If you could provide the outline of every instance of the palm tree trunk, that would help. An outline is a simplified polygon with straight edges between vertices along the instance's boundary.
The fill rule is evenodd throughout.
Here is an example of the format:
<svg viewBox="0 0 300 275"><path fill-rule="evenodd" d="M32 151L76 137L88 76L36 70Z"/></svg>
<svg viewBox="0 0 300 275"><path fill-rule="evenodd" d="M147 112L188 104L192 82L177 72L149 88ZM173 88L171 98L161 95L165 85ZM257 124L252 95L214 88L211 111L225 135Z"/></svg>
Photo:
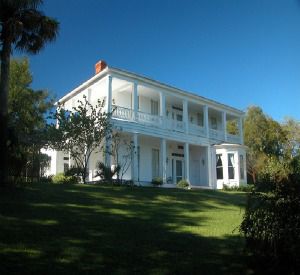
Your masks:
<svg viewBox="0 0 300 275"><path fill-rule="evenodd" d="M0 173L0 185L4 184L8 182L8 148L7 144L8 138L8 103L9 81L10 55L11 51L11 43L4 40L2 45L2 49L0 54L1 56L1 61L0 84L0 154L1 158Z"/></svg>

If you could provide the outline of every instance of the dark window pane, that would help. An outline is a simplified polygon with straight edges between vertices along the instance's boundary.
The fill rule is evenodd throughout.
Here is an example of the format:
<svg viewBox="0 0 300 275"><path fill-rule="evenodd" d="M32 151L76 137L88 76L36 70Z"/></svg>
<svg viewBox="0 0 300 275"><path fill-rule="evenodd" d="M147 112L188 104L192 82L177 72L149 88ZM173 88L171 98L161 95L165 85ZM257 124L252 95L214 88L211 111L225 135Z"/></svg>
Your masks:
<svg viewBox="0 0 300 275"><path fill-rule="evenodd" d="M223 167L218 167L217 170L217 179L223 179Z"/></svg>
<svg viewBox="0 0 300 275"><path fill-rule="evenodd" d="M234 179L234 167L228 167L228 173L229 179Z"/></svg>
<svg viewBox="0 0 300 275"><path fill-rule="evenodd" d="M222 160L220 155L217 155L217 167L223 166L222 165Z"/></svg>
<svg viewBox="0 0 300 275"><path fill-rule="evenodd" d="M228 177L229 179L233 179L235 178L234 171L234 154L229 153L228 156Z"/></svg>
<svg viewBox="0 0 300 275"><path fill-rule="evenodd" d="M244 156L242 155L240 155L240 179L242 179L243 181L244 177Z"/></svg>
<svg viewBox="0 0 300 275"><path fill-rule="evenodd" d="M223 166L222 161L221 154L217 154L216 157L217 158L216 169L217 179L223 179Z"/></svg>

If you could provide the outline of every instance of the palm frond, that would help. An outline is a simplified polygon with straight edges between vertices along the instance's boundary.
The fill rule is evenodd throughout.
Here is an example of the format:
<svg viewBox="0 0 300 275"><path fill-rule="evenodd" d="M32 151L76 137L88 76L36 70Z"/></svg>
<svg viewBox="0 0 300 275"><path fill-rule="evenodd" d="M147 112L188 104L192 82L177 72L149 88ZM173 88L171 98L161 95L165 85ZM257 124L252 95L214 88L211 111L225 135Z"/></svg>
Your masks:
<svg viewBox="0 0 300 275"><path fill-rule="evenodd" d="M0 0L0 18L2 27L0 41L8 40L13 44L17 50L23 51L35 54L43 48L46 43L54 40L58 34L59 24L55 19L45 16L43 12L36 9L43 1L39 0Z"/></svg>
<svg viewBox="0 0 300 275"><path fill-rule="evenodd" d="M30 9L36 9L43 4L43 0L0 0L0 22L5 22L15 14L20 11Z"/></svg>

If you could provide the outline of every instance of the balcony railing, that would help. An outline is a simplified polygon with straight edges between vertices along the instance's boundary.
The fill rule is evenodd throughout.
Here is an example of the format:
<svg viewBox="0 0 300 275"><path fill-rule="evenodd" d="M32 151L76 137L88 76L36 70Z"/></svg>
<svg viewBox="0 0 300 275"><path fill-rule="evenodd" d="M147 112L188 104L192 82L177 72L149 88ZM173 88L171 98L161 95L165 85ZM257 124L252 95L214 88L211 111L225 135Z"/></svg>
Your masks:
<svg viewBox="0 0 300 275"><path fill-rule="evenodd" d="M213 129L209 129L209 137L213 139L220 140L225 140L225 135L224 131L217 130Z"/></svg>
<svg viewBox="0 0 300 275"><path fill-rule="evenodd" d="M172 130L178 131L180 132L184 132L185 128L185 126L184 122L171 119L166 119L166 125L167 129Z"/></svg>
<svg viewBox="0 0 300 275"><path fill-rule="evenodd" d="M138 110L136 120L142 123L158 125L161 125L162 123L162 118L159 116L146 113L139 111Z"/></svg>
<svg viewBox="0 0 300 275"><path fill-rule="evenodd" d="M112 108L113 106L113 112L112 116L115 118L117 118L127 120L132 120L132 110L127 108L122 107L113 105Z"/></svg>
<svg viewBox="0 0 300 275"><path fill-rule="evenodd" d="M159 116L146 113L139 111L136 113L136 117L134 111L131 109L119 106L113 105L113 112L112 116L115 118L131 121L136 121L142 123L157 125L161 125L162 123L162 118Z"/></svg>
<svg viewBox="0 0 300 275"><path fill-rule="evenodd" d="M189 126L189 133L195 135L206 137L206 128L200 126L196 124L190 123Z"/></svg>
<svg viewBox="0 0 300 275"><path fill-rule="evenodd" d="M165 118L165 125L163 122L163 117L146 113L139 111L135 114L133 110L128 108L113 105L113 112L112 116L115 118L124 120L128 121L132 121L157 127L164 127L164 124L166 129L181 132L185 132L185 124L183 121L179 121L171 119ZM194 135L205 137L207 136L207 132L206 128L193 123L189 123L189 134ZM224 131L220 130L213 129L209 129L209 138L222 141L225 141L225 135ZM240 135L235 135L227 134L227 141L233 143L241 143Z"/></svg>

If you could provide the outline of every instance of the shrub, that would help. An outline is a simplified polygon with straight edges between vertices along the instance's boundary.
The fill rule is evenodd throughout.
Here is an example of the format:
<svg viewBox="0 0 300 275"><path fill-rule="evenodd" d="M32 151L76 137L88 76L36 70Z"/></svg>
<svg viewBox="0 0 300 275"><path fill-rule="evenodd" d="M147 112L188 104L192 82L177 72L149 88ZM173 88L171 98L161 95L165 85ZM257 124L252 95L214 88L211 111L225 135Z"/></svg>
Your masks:
<svg viewBox="0 0 300 275"><path fill-rule="evenodd" d="M78 178L74 176L67 176L63 174L65 173L59 173L52 178L52 182L55 184L73 184L71 183L75 184L78 183Z"/></svg>
<svg viewBox="0 0 300 275"><path fill-rule="evenodd" d="M156 178L153 178L151 183L152 183L153 186L160 186L164 183L163 182L162 178L158 177L154 177Z"/></svg>
<svg viewBox="0 0 300 275"><path fill-rule="evenodd" d="M73 166L71 167L64 173L66 177L67 176L75 176L79 177L83 175L83 169L79 167Z"/></svg>
<svg viewBox="0 0 300 275"><path fill-rule="evenodd" d="M254 191L249 195L245 213L240 229L246 239L246 246L251 253L253 253L257 266L266 272L275 273L279 272L285 274L296 274L300 269L300 260L299 256L300 248L300 178L291 180L291 176L289 180L273 183L275 187L272 192L266 193L261 193Z"/></svg>
<svg viewBox="0 0 300 275"><path fill-rule="evenodd" d="M43 176L40 178L40 182L45 183L52 183L53 181L53 175L48 175L50 176Z"/></svg>
<svg viewBox="0 0 300 275"><path fill-rule="evenodd" d="M121 168L120 165L118 165L114 166L114 169L111 169L111 167L107 167L103 162L99 162L98 161L97 166L96 176L98 176L102 179L100 180L106 181L106 183L112 183L114 175L118 174Z"/></svg>
<svg viewBox="0 0 300 275"><path fill-rule="evenodd" d="M290 162L283 159L279 159L275 157L269 157L264 159L264 164L261 169L258 175L258 179L255 185L256 185L256 189L263 192L268 191L273 191L276 187L276 183L284 181L286 181L291 173L292 173L291 168Z"/></svg>
<svg viewBox="0 0 300 275"><path fill-rule="evenodd" d="M226 191L233 191L248 192L252 192L254 188L254 185L250 184L239 186L232 186L232 187L228 185L224 184L223 185L223 190Z"/></svg>
<svg viewBox="0 0 300 275"><path fill-rule="evenodd" d="M189 181L187 181L184 179L180 180L178 183L177 181L177 185L176 183L177 187L181 188L186 189L190 186L188 182Z"/></svg>

